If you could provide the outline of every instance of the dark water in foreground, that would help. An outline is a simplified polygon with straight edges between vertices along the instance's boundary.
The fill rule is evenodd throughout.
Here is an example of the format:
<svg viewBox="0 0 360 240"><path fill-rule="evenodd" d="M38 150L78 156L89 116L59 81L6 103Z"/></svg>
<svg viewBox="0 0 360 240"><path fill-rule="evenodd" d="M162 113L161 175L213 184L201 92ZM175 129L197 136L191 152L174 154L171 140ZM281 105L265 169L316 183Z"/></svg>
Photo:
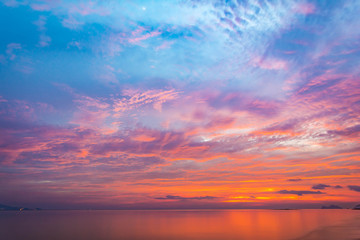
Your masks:
<svg viewBox="0 0 360 240"><path fill-rule="evenodd" d="M5 240L74 240L93 240L107 239L111 240L128 239L152 239L161 240L170 239L183 240L188 239L215 240L240 239L244 240L253 239L279 240L284 239L324 239L329 240L334 239L338 240L345 239L360 239L360 211L348 210L158 210L104 210L85 211L50 211L0 212L0 239Z"/></svg>

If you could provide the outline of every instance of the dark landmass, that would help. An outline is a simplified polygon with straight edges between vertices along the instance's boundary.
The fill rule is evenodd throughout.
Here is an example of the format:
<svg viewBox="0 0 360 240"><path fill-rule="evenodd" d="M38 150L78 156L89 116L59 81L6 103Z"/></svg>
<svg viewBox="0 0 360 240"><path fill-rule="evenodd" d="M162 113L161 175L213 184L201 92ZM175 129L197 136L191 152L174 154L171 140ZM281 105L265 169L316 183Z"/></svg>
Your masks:
<svg viewBox="0 0 360 240"><path fill-rule="evenodd" d="M321 209L343 209L343 208L337 205L331 205L327 206L322 206Z"/></svg>
<svg viewBox="0 0 360 240"><path fill-rule="evenodd" d="M0 204L0 211L7 211L14 210L18 210L21 208L11 206L7 206L7 205Z"/></svg>
<svg viewBox="0 0 360 240"><path fill-rule="evenodd" d="M37 210L41 210L41 208L37 208L31 209L33 208L17 207L11 206L0 204L0 211L26 211Z"/></svg>
<svg viewBox="0 0 360 240"><path fill-rule="evenodd" d="M356 205L353 209L354 210L360 210L360 204Z"/></svg>

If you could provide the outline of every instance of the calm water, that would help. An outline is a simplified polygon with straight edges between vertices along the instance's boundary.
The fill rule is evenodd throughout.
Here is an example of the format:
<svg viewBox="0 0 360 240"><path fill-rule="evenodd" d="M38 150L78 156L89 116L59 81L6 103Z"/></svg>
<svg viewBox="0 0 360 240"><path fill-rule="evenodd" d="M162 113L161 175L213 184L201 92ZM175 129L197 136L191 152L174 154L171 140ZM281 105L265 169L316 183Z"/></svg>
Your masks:
<svg viewBox="0 0 360 240"><path fill-rule="evenodd" d="M97 210L93 211L50 211L0 212L0 239L7 240L58 240L63 239L70 240L121 239L174 239L178 240L191 239L202 239L206 240L219 239L223 240L230 239L265 239L269 240L294 239L360 239L360 211L348 210L225 210L126 210L117 210L113 211L107 210Z"/></svg>

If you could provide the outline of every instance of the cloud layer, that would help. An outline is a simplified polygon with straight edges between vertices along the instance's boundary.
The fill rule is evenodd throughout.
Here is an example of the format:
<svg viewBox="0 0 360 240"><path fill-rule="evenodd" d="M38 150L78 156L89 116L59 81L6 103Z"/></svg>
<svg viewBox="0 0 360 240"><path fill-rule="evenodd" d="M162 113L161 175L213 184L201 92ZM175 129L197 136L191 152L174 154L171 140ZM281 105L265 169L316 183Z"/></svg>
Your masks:
<svg viewBox="0 0 360 240"><path fill-rule="evenodd" d="M330 201L347 204L358 200L358 186L352 184L360 180L359 158L360 154L360 97L359 93L360 33L355 30L360 24L360 5L357 1L335 2L325 4L321 1L190 1L51 1L3 0L0 4L0 18L9 24L1 26L3 36L0 41L0 157L1 203L33 207L112 206L155 206L163 205L177 207L205 202L207 206L262 207L285 204L306 205Z"/></svg>

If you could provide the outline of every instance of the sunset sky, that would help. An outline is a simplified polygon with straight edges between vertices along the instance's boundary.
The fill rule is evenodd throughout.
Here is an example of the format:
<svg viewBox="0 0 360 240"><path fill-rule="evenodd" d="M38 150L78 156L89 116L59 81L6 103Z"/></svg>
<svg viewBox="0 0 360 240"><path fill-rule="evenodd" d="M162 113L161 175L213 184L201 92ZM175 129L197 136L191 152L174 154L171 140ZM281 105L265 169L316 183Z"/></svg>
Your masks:
<svg viewBox="0 0 360 240"><path fill-rule="evenodd" d="M360 0L333 1L227 0L90 0L0 0L0 204L48 208L247 208L319 207L331 204L352 208L360 198Z"/></svg>

